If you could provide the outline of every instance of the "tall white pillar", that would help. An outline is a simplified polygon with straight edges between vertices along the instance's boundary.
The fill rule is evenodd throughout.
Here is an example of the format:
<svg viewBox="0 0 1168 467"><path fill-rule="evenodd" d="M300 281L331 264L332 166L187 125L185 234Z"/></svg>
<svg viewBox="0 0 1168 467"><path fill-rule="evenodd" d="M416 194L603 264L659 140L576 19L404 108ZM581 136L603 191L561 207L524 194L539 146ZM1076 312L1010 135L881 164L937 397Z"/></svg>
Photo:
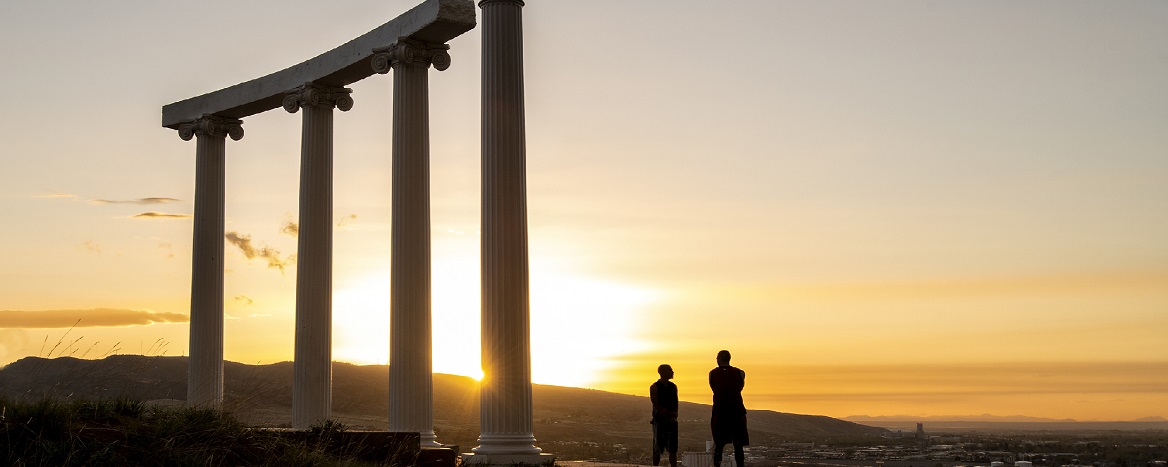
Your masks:
<svg viewBox="0 0 1168 467"><path fill-rule="evenodd" d="M223 292L225 137L229 134L234 141L243 138L242 121L210 115L206 115L194 121L181 125L178 130L180 138L187 141L196 137L196 168L193 239L187 405L219 409L223 398Z"/></svg>
<svg viewBox="0 0 1168 467"><path fill-rule="evenodd" d="M327 420L331 415L331 316L332 240L332 127L334 106L343 111L349 110L353 104L349 89L322 86L309 83L285 97L283 104L285 110L293 113L303 107L301 170L297 262L297 280L292 423L294 428L306 428Z"/></svg>
<svg viewBox="0 0 1168 467"><path fill-rule="evenodd" d="M430 232L428 70L432 62L438 70L444 70L451 64L446 45L427 44L402 38L392 46L378 50L372 61L375 72L385 73L393 69L392 188L391 278L389 389L389 432L419 432L421 446L439 447L433 427L432 369L431 268Z"/></svg>
<svg viewBox="0 0 1168 467"><path fill-rule="evenodd" d="M481 334L483 378L481 382L481 420L479 444L465 461L475 464L509 465L520 464L551 464L555 458L535 446L530 365L529 287L525 182L525 133L523 83L522 0L483 0L478 3L482 10L482 252L481 266L482 294Z"/></svg>

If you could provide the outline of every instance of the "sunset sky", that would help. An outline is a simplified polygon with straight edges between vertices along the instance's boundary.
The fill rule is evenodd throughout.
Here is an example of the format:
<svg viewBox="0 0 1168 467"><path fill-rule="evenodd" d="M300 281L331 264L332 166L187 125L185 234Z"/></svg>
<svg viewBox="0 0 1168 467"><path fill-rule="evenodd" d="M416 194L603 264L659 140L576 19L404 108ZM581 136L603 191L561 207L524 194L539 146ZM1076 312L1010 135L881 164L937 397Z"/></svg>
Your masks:
<svg viewBox="0 0 1168 467"><path fill-rule="evenodd" d="M821 415L1020 415L1087 420L1127 420L1168 415L1168 1L1102 2L530 0L524 13L533 382L646 395L659 363L673 364L683 400L709 403L706 375L721 348L747 373L746 407ZM414 6L414 0L119 2L0 1L0 292L0 366L29 355L187 354L195 145L160 125L161 106L289 67L359 36ZM226 359L255 365L292 359L300 117L279 109L244 119L245 138L227 143ZM480 30L451 41L452 66L430 75L434 371L475 376L479 371L479 127ZM354 109L335 113L334 359L363 365L388 362L391 77L376 75L353 85Z"/></svg>

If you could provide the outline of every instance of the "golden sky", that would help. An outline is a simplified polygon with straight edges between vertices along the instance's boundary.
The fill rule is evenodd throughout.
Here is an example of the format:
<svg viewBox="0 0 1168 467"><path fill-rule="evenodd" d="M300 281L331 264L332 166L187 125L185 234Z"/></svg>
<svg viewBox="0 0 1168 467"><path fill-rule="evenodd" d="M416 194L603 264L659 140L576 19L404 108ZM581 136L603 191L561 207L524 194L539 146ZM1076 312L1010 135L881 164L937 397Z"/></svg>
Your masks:
<svg viewBox="0 0 1168 467"><path fill-rule="evenodd" d="M595 0L588 2L527 2L524 19L533 365L534 382L646 394L659 363L673 364L683 399L708 403L705 374L722 348L746 371L748 408L826 415L1020 415L1106 421L1168 415L1168 154L1168 4L1153 1L1022 3L1001 1L944 3L809 1L692 2ZM186 354L195 146L160 126L160 106L283 69L358 36L413 6L413 2L354 0L330 5L327 21L313 2L202 2L198 8L138 0L109 3L52 0L0 3L0 86L7 89L0 124L0 365L29 355ZM274 111L244 119L245 139L227 143L226 358L249 364L292 359L300 117ZM479 31L451 41L451 69L430 72L434 351L435 372L478 374ZM355 107L335 114L334 359L360 364L388 361L391 79L375 76L352 86Z"/></svg>

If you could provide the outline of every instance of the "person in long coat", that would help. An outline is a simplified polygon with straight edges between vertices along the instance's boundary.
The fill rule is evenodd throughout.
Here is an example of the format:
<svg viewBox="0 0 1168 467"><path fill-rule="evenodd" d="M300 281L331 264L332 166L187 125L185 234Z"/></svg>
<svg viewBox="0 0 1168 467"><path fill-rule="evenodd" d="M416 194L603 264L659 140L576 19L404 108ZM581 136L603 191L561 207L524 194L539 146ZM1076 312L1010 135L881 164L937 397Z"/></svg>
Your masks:
<svg viewBox="0 0 1168 467"><path fill-rule="evenodd" d="M745 372L729 364L731 357L729 350L720 350L716 358L718 366L709 372L709 383L713 393L713 404L711 420L711 428L714 445L713 460L715 467L721 467L724 445L731 442L734 446L736 466L743 467L745 458L744 447L749 444L745 406L742 397L745 379Z"/></svg>

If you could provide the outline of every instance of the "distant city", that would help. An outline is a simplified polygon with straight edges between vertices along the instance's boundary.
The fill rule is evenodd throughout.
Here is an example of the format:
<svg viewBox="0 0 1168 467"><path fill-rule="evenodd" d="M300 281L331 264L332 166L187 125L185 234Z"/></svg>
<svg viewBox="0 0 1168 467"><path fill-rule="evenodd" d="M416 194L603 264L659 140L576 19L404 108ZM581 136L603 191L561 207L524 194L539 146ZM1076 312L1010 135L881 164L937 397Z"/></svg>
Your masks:
<svg viewBox="0 0 1168 467"><path fill-rule="evenodd" d="M869 465L891 467L943 467L966 466L1006 467L1059 466L1163 466L1168 462L1168 431L1160 430L1138 431L1087 431L988 433L930 433L922 423L912 432L890 432L885 439L826 443L787 443L776 446L758 446L751 448L747 463L753 466L852 466Z"/></svg>
<svg viewBox="0 0 1168 467"><path fill-rule="evenodd" d="M911 431L892 431L882 437L868 437L820 442L788 442L771 445L754 445L747 448L746 464L751 467L854 467L865 466L888 467L1021 467L1054 466L1128 467L1143 466L1151 467L1168 465L1168 430L1119 431L1115 430L1077 430L1053 432L1034 431L959 433L929 433L923 423ZM591 458L586 461L649 464L640 447L617 446L608 458ZM708 442L706 452L685 452L679 457L683 467L713 467ZM736 467L732 458L724 458L722 467Z"/></svg>

